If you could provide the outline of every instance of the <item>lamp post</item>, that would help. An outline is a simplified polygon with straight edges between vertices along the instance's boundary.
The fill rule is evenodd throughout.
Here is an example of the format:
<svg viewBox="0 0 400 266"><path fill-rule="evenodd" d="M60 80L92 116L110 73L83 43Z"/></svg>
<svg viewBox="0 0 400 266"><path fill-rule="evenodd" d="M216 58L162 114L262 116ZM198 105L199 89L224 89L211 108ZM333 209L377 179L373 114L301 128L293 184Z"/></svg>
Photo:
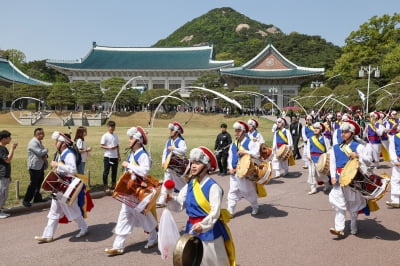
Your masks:
<svg viewBox="0 0 400 266"><path fill-rule="evenodd" d="M380 69L379 71L378 67L371 67L371 65L370 65L367 67L362 66L359 71L359 76L360 78L364 77L364 73L367 72L368 76L367 91L366 100L366 104L365 113L368 113L369 101L370 79L370 75L371 77L372 72L376 72L374 74L375 79L380 77Z"/></svg>

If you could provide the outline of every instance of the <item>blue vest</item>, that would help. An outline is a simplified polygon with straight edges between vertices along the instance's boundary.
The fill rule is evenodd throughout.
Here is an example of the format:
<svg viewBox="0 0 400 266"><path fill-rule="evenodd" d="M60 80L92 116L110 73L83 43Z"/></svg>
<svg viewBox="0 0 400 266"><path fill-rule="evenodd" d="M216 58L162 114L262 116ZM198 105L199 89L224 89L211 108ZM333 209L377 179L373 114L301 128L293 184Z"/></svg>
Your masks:
<svg viewBox="0 0 400 266"><path fill-rule="evenodd" d="M341 144L337 144L333 146L336 162L336 168L343 168L349 160L349 158L346 154L341 148ZM353 140L350 144L350 146L351 150L355 152L359 144L358 142L354 141ZM337 173L336 177L339 178L339 176Z"/></svg>
<svg viewBox="0 0 400 266"><path fill-rule="evenodd" d="M198 205L194 195L193 188L193 180L192 178L188 185L187 195L185 203L186 212L189 217L204 217L208 215L202 208ZM209 230L198 235L202 241L211 241L221 236L221 234L226 241L229 237L222 222L218 219L213 228ZM207 200L209 201L209 195L211 186L217 182L210 177L204 185L203 185L201 189ZM186 226L185 233L189 233L193 225L188 221Z"/></svg>
<svg viewBox="0 0 400 266"><path fill-rule="evenodd" d="M231 146L232 161L231 164L233 168L236 168L238 162L240 157L239 157L237 153L239 149L237 146L236 142L233 142ZM249 144L251 140L246 136L245 135L242 147L246 150L248 151L249 149ZM241 143L238 144L241 145Z"/></svg>
<svg viewBox="0 0 400 266"><path fill-rule="evenodd" d="M321 154L326 152L325 138L322 136L321 135L318 139L317 138L318 142L322 144L325 148L325 150L320 150L314 143L313 138L310 139L310 153L318 153ZM313 155L311 154L311 159L312 159L314 163L318 162L320 155Z"/></svg>
<svg viewBox="0 0 400 266"><path fill-rule="evenodd" d="M170 146L178 147L180 142L180 141L184 140L179 136L174 140L171 138L170 137L166 143L166 147L165 145L166 150L166 154L165 158L167 158L167 156L173 151L166 149Z"/></svg>

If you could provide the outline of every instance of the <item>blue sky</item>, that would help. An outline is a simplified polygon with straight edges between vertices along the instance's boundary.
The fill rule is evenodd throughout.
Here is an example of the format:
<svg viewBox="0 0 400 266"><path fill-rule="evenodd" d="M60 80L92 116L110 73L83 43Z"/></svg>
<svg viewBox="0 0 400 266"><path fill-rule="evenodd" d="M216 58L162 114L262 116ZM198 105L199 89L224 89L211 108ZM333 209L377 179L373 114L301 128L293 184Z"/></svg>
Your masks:
<svg viewBox="0 0 400 266"><path fill-rule="evenodd" d="M261 0L224 1L220 0L148 0L144 1L124 0L116 0L112 1L98 0L2 0L0 6L0 50L17 49L25 53L27 61L48 59L71 60L78 59L85 56L90 50L93 41L100 45L106 46L147 47L168 36L181 26L195 18L200 16L215 8L230 7L250 18L266 24L273 24L281 29L284 33L297 32L309 35L318 35L330 42L340 46L344 45L346 37L373 16L392 15L396 12L400 12L400 0L384 0L380 1L372 0L277 0L273 1Z"/></svg>

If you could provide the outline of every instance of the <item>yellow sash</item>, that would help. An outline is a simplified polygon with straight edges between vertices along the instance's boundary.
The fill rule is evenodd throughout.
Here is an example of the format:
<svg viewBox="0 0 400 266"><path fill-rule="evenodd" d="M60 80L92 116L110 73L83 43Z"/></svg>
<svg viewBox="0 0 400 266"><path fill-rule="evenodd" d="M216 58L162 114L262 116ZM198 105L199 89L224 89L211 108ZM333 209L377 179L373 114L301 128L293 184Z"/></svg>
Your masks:
<svg viewBox="0 0 400 266"><path fill-rule="evenodd" d="M326 152L326 147L321 143L320 143L318 138L314 135L313 135L311 139L313 142L318 148L319 149L324 153Z"/></svg>
<svg viewBox="0 0 400 266"><path fill-rule="evenodd" d="M278 133L283 140L284 140L286 144L288 144L288 140L286 136L283 132L282 130L278 130Z"/></svg>
<svg viewBox="0 0 400 266"><path fill-rule="evenodd" d="M235 256L235 249L233 240L232 235L229 228L227 224L230 220L230 216L229 212L225 209L221 208L220 212L220 216L219 218L223 224L228 234L229 238L229 239L224 241L225 246L230 263L231 266L235 266L236 265ZM208 214L210 213L211 209L210 203L209 202L203 193L197 178L196 177L193 181L193 190L195 198L198 204L201 208L204 211Z"/></svg>
<svg viewBox="0 0 400 266"><path fill-rule="evenodd" d="M382 147L381 150L382 156L384 160L384 161L389 162L390 162L390 156L388 151L385 146L385 145L382 144L381 147Z"/></svg>

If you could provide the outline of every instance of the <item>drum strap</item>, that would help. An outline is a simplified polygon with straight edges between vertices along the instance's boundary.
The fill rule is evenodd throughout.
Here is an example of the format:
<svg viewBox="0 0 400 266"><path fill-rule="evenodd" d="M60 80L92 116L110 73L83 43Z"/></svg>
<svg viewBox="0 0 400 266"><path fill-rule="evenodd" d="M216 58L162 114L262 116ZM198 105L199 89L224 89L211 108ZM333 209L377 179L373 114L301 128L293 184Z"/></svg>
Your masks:
<svg viewBox="0 0 400 266"><path fill-rule="evenodd" d="M347 156L349 157L349 155L352 151L353 152L350 146L350 145L343 144L339 146L341 147L340 148L346 155Z"/></svg>
<svg viewBox="0 0 400 266"><path fill-rule="evenodd" d="M224 226L224 227L228 234L229 238L229 239L224 241L225 247L230 261L230 265L236 265L235 258L235 249L233 241L232 235L228 226L227 225L230 219L230 215L228 211L225 209L221 209L220 214L220 218L219 218ZM194 196L197 202L203 211L209 214L211 210L211 207L209 202L203 192L201 188L197 178L196 177L193 181L193 190Z"/></svg>

